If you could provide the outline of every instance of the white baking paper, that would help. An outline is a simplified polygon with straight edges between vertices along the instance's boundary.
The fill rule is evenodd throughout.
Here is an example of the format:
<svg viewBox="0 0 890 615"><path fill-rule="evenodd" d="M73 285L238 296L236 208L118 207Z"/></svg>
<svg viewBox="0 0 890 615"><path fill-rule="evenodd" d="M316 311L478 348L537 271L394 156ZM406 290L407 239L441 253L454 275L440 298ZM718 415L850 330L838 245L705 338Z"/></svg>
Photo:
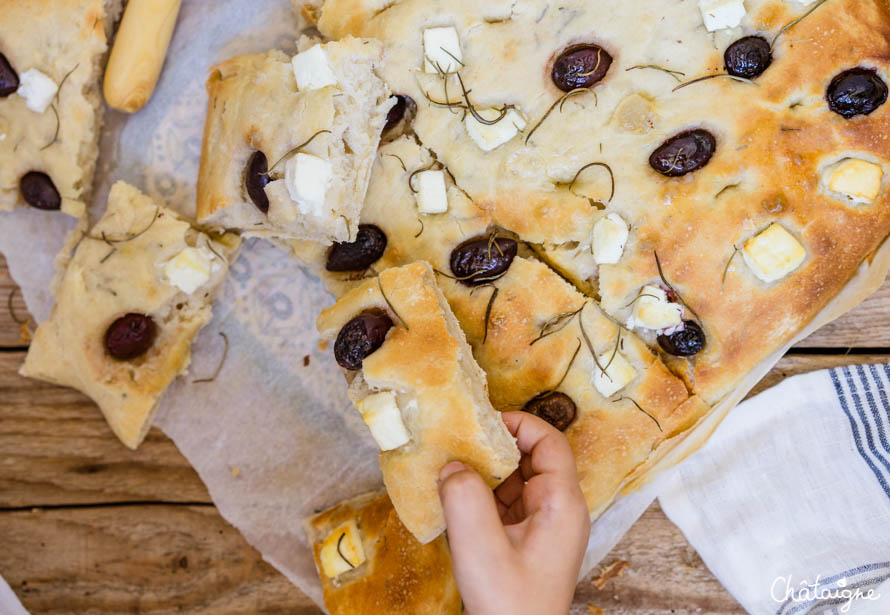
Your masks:
<svg viewBox="0 0 890 615"><path fill-rule="evenodd" d="M249 240L240 255L214 309L214 320L195 340L190 375L175 382L166 395L156 422L195 467L220 511L264 557L320 605L321 589L301 523L304 516L381 485L376 447L346 396L346 384L329 351L319 350L315 322L318 312L333 301L320 282L297 262L263 241ZM278 48L294 54L299 25L288 0L185 0L160 83L149 105L133 116L107 111L91 219L99 218L111 183L121 178L189 217L194 217L195 190L207 98L204 86L209 66L237 54ZM59 213L22 209L0 215L0 251L6 255L11 274L21 287L27 306L38 322L48 318L53 302L49 289L54 273L53 261L74 221ZM618 502L595 524L583 573L589 571L614 545L653 500L648 489ZM230 348L221 372L212 383L191 383L214 372L225 348L220 332L227 335Z"/></svg>

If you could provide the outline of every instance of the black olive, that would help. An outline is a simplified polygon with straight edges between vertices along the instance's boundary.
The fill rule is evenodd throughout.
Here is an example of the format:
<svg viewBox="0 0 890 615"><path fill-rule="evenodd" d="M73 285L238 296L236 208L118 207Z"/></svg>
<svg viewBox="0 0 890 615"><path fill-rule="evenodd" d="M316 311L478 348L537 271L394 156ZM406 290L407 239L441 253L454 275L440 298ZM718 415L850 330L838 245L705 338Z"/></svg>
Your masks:
<svg viewBox="0 0 890 615"><path fill-rule="evenodd" d="M114 321L107 330L105 336L105 346L109 354L113 357L120 360L130 360L145 354L152 346L156 338L157 328L152 318L146 315L135 313L129 313Z"/></svg>
<svg viewBox="0 0 890 615"><path fill-rule="evenodd" d="M363 271L382 257L387 245L387 238L384 232L377 226L364 224L359 226L356 238L353 242L336 242L331 248L327 256L326 269L332 272L348 272Z"/></svg>
<svg viewBox="0 0 890 615"><path fill-rule="evenodd" d="M830 109L847 119L860 115L869 115L888 100L888 87L875 70L858 67L846 71L836 76L829 85L827 92L827 98Z"/></svg>
<svg viewBox="0 0 890 615"><path fill-rule="evenodd" d="M701 129L696 129L678 134L665 142L651 154L649 161L652 168L664 175L671 177L679 177L699 169L707 165L716 150L717 143L715 137L708 131Z"/></svg>
<svg viewBox="0 0 890 615"><path fill-rule="evenodd" d="M350 320L339 332L335 341L334 348L335 359L339 365L349 370L356 370L361 369L363 360L379 348L383 343L387 333L393 325L392 320L385 313L368 312L359 315Z"/></svg>
<svg viewBox="0 0 890 615"><path fill-rule="evenodd" d="M592 44L580 44L569 47L558 56L554 62L551 76L554 83L561 91L568 92L574 89L591 87L603 79L608 71L613 61L612 56L598 45Z"/></svg>
<svg viewBox="0 0 890 615"><path fill-rule="evenodd" d="M706 340L706 336L699 324L692 320L684 321L684 329L670 335L659 335L657 340L662 349L669 354L676 356L685 357L693 356L701 351L704 347Z"/></svg>
<svg viewBox="0 0 890 615"><path fill-rule="evenodd" d="M20 190L23 200L32 207L43 210L59 210L61 207L61 197L56 187L50 177L42 172L32 171L25 174L20 181Z"/></svg>
<svg viewBox="0 0 890 615"><path fill-rule="evenodd" d="M0 52L0 97L7 97L17 91L20 83L18 75L9 62L5 55Z"/></svg>
<svg viewBox="0 0 890 615"><path fill-rule="evenodd" d="M772 62L772 56L770 44L767 40L759 36L747 36L736 41L729 46L724 54L725 66L728 73L734 76L753 79L765 72Z"/></svg>
<svg viewBox="0 0 890 615"><path fill-rule="evenodd" d="M262 213L267 214L269 209L269 200L264 189L269 182L268 171L268 164L266 155L260 151L256 151L249 158L245 171L245 184L248 195L253 203Z"/></svg>
<svg viewBox="0 0 890 615"><path fill-rule="evenodd" d="M495 239L486 236L469 240L461 244L451 252L450 263L452 272L459 281L468 286L475 286L487 283L504 275L512 263L517 253L518 246L515 240L505 237L499 237Z"/></svg>
<svg viewBox="0 0 890 615"><path fill-rule="evenodd" d="M522 410L543 419L561 431L565 431L575 419L576 413L576 405L568 395L560 392L551 392L534 398L524 405Z"/></svg>
<svg viewBox="0 0 890 615"><path fill-rule="evenodd" d="M393 97L397 99L396 103L389 111L386 118L386 122L383 131L384 133L388 132L398 125L406 116L410 120L416 112L416 103L411 97L403 95L394 95Z"/></svg>

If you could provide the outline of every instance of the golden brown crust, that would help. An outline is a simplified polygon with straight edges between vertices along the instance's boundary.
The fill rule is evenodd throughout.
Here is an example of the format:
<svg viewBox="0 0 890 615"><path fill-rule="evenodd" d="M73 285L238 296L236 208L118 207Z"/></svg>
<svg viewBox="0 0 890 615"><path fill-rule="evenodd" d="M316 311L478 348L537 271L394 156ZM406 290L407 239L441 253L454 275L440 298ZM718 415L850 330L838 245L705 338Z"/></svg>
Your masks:
<svg viewBox="0 0 890 615"><path fill-rule="evenodd" d="M19 75L34 67L62 86L52 106L41 114L28 109L23 98L14 93L0 100L0 211L24 205L19 189L20 178L29 171L46 172L63 198L63 211L77 217L84 215L91 191L102 115L98 84L106 49L106 0L42 0L38 2L21 2L17 0L0 0L0 51Z"/></svg>
<svg viewBox="0 0 890 615"><path fill-rule="evenodd" d="M233 234L212 238L197 231L172 211L157 205L133 187L120 182L112 186L105 215L81 241L64 274L51 317L38 327L21 371L26 376L76 388L92 398L99 406L115 434L130 448L136 448L145 436L162 394L173 379L189 366L191 341L210 319L213 298L226 276L229 263L236 253L241 242ZM105 332L113 321L129 312L151 316L158 329L157 339L145 355L129 361L114 360L105 349ZM207 282L192 295L184 293L163 279L162 266L187 246L209 246L227 261L214 258L216 266Z"/></svg>
<svg viewBox="0 0 890 615"><path fill-rule="evenodd" d="M371 493L342 503L307 520L306 524L321 579L326 607L331 615L363 615L371 613L403 613L413 615L458 615L461 611L461 601L451 569L451 558L444 535L425 545L420 544L401 523L386 493ZM349 520L356 520L362 539L367 561L355 570L331 579L323 573L320 561L321 542L330 532Z"/></svg>
<svg viewBox="0 0 890 615"><path fill-rule="evenodd" d="M512 437L492 407L486 394L485 375L473 361L472 353L436 285L432 270L425 262L388 269L345 294L336 304L322 313L317 322L323 339L334 339L342 327L355 316L372 308L388 312L395 325L380 348L364 359L360 377L354 379L351 394L354 400L366 396L369 391L389 390L396 392L411 442L397 449L380 453L380 462L385 484L402 521L421 542L428 542L445 530L445 524L437 489L439 470L450 461L460 460L475 468L491 487L498 485L518 466L519 454Z"/></svg>

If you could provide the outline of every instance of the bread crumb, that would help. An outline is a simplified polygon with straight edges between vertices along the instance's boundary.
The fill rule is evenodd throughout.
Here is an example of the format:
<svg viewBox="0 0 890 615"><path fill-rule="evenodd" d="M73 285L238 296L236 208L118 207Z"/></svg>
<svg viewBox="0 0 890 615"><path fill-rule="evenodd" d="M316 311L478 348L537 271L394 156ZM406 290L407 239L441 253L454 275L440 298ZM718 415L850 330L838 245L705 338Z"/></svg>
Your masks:
<svg viewBox="0 0 890 615"><path fill-rule="evenodd" d="M308 367L310 364L310 355L305 355L303 358L303 365L304 367Z"/></svg>
<svg viewBox="0 0 890 615"><path fill-rule="evenodd" d="M589 611L589 615L605 615L605 611L601 608L596 606L591 605L587 605L588 611Z"/></svg>
<svg viewBox="0 0 890 615"><path fill-rule="evenodd" d="M233 467L231 471L233 477L238 477L240 473L239 469L237 467Z"/></svg>
<svg viewBox="0 0 890 615"><path fill-rule="evenodd" d="M320 340L318 344L318 349L321 351L326 351L328 347L329 343L328 340Z"/></svg>
<svg viewBox="0 0 890 615"><path fill-rule="evenodd" d="M592 581L592 584L598 589L603 589L608 582L621 576L626 568L630 567L630 562L622 560L617 560L617 561L602 569L600 576Z"/></svg>
<svg viewBox="0 0 890 615"><path fill-rule="evenodd" d="M27 322L20 324L20 339L22 344L27 344L31 341L32 337L32 333L29 326Z"/></svg>

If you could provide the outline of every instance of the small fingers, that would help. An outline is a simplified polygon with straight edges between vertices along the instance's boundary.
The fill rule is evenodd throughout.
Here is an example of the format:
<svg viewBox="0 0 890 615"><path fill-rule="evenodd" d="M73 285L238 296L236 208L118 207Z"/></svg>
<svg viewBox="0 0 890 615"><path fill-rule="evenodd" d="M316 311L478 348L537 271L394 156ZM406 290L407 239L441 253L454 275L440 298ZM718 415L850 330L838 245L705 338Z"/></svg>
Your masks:
<svg viewBox="0 0 890 615"><path fill-rule="evenodd" d="M509 507L521 496L525 481L521 473L521 469L517 469L500 485L494 491L496 497L505 507Z"/></svg>
<svg viewBox="0 0 890 615"><path fill-rule="evenodd" d="M577 481L577 472L573 455L567 440L564 435L547 422L526 412L517 411L503 413L502 417L508 428L517 440L517 445L520 451L528 455L521 463L522 474L526 480L537 474L552 473Z"/></svg>

